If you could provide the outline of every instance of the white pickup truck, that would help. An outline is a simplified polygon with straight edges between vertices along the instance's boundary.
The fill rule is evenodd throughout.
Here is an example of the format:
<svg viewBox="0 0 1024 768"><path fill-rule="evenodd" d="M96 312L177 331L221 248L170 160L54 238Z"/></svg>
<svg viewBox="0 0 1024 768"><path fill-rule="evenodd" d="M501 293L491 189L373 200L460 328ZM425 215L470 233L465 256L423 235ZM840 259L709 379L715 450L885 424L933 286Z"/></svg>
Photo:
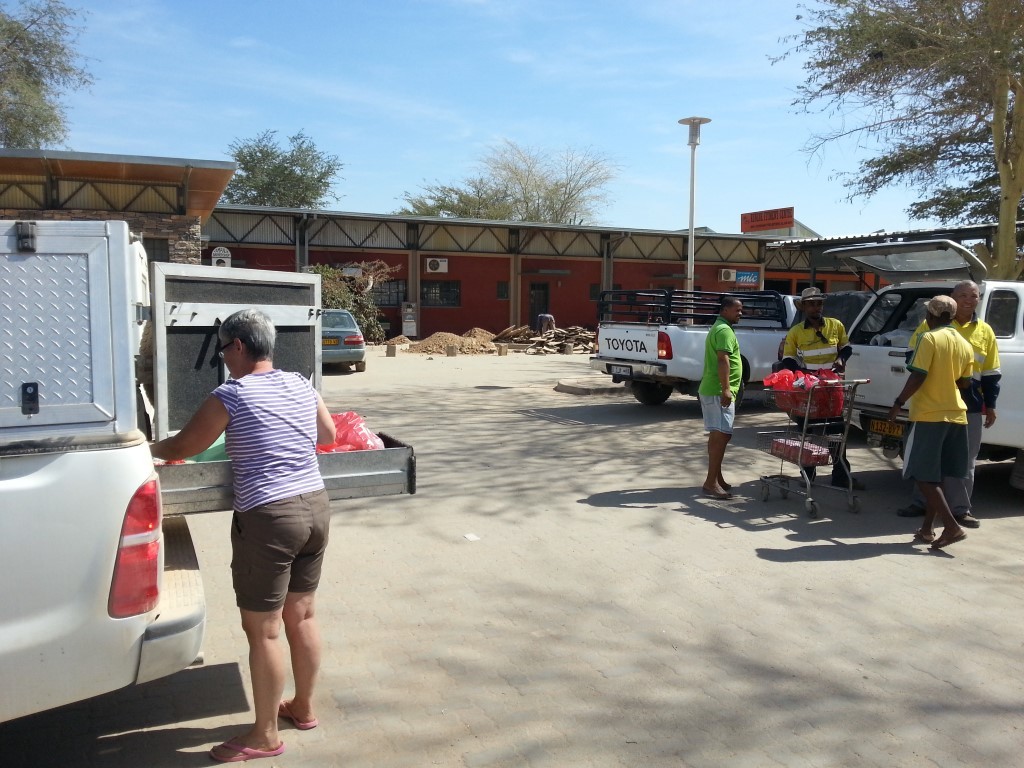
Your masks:
<svg viewBox="0 0 1024 768"><path fill-rule="evenodd" d="M696 396L703 373L706 335L717 317L721 293L654 289L604 291L600 296L597 354L590 359L591 368L611 376L614 382L624 382L638 401L646 405L660 405L675 391ZM746 386L758 386L778 359L779 345L797 316L794 298L771 291L732 293L743 302L743 316L735 327L743 364L741 394Z"/></svg>
<svg viewBox="0 0 1024 768"><path fill-rule="evenodd" d="M206 613L198 562L183 513L232 508L230 461L154 467L148 441L177 431L227 372L217 355L217 326L221 318L244 306L261 306L272 316L280 343L274 364L320 381L320 276L172 264L151 263L124 222L0 222L0 584L0 723L174 673L190 665L200 653ZM383 434L385 450L321 454L320 468L331 499L415 492L415 458L411 448ZM154 337L152 354L140 354L147 317ZM138 384L152 377L149 402Z"/></svg>
<svg viewBox="0 0 1024 768"><path fill-rule="evenodd" d="M887 413L904 384L908 373L906 367L909 339L925 316L925 303L936 294L949 294L958 281L970 279L978 283L982 294L976 313L993 327L1000 354L1002 384L997 406L998 420L983 432L982 458L995 459L1013 458L1024 445L1024 360L1024 281L985 281L985 267L970 250L948 240L935 241L909 241L838 248L825 252L839 263L856 270L874 272L892 284L877 293L850 328L849 335L854 352L847 365L847 377L872 380L857 389L853 420L865 433L869 444L883 449L889 457L899 454L908 413L905 409L896 423L887 422Z"/></svg>

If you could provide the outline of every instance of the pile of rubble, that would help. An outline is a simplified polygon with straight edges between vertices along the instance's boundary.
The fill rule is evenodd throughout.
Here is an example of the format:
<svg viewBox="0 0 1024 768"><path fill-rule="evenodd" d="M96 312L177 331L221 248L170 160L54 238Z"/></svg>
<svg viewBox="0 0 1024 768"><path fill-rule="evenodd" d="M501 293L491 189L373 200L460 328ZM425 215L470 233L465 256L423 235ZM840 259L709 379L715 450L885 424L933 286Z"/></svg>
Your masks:
<svg viewBox="0 0 1024 768"><path fill-rule="evenodd" d="M495 334L485 329L475 327L461 335L464 337L487 342L494 340Z"/></svg>
<svg viewBox="0 0 1024 768"><path fill-rule="evenodd" d="M541 334L534 333L529 326L510 326L493 337L493 343L529 344L528 348L524 351L528 354L549 354L564 353L567 345L572 345L572 353L592 353L596 351L596 333L579 326L573 326L551 330Z"/></svg>
<svg viewBox="0 0 1024 768"><path fill-rule="evenodd" d="M482 328L472 328L461 336L446 332L439 332L417 342L411 342L406 336L399 336L387 341L388 345L408 344L408 352L443 355L447 353L449 346L454 346L459 354L494 354L497 350L496 344L506 344L529 345L523 351L528 354L565 354L570 347L572 353L593 353L596 349L596 336L594 332L578 326L557 329L538 334L531 330L529 326L512 326L496 335Z"/></svg>
<svg viewBox="0 0 1024 768"><path fill-rule="evenodd" d="M438 332L418 342L412 343L408 348L408 352L431 354L446 354L449 346L455 346L459 354L490 354L496 351L495 345L487 338L468 336L459 336L452 333ZM490 337L489 332L484 331L483 333Z"/></svg>

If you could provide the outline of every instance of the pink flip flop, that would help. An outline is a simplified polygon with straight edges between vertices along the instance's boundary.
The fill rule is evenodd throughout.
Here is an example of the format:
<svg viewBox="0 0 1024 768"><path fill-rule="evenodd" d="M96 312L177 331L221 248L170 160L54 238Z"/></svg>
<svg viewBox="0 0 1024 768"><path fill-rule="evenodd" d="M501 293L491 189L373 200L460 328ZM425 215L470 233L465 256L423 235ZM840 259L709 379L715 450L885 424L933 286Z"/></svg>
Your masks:
<svg viewBox="0 0 1024 768"><path fill-rule="evenodd" d="M309 730L317 727L320 724L317 718L307 721L300 721L291 713L290 708L287 702L282 701L279 705L278 717L288 720L299 730Z"/></svg>
<svg viewBox="0 0 1024 768"><path fill-rule="evenodd" d="M280 755L285 751L285 744L282 742L275 750L259 750L246 747L232 741L227 741L210 750L209 754L212 759L221 762L238 762L261 758L272 757ZM236 753L228 757L221 757L216 752L217 749L226 749Z"/></svg>

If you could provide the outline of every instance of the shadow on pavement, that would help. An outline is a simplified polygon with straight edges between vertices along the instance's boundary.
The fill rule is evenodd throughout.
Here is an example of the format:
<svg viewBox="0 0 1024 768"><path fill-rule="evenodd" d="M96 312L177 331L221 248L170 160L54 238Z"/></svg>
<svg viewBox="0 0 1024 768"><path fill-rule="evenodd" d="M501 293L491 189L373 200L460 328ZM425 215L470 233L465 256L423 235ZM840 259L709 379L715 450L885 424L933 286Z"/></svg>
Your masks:
<svg viewBox="0 0 1024 768"><path fill-rule="evenodd" d="M237 663L191 668L163 679L137 686L132 686L92 699L0 724L0 747L4 768L40 768L44 766L81 766L85 765L161 767L210 764L206 744L225 740L245 729L236 724L213 728L185 727L163 727L171 724L235 714L245 714L240 723L248 721L250 709Z"/></svg>

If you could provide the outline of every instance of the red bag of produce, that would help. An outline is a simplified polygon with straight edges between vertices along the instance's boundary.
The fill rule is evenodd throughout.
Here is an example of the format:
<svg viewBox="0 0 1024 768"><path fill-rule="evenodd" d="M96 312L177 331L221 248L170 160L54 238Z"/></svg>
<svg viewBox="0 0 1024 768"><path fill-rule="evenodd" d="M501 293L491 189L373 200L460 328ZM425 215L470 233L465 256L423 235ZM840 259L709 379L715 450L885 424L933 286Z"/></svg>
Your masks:
<svg viewBox="0 0 1024 768"><path fill-rule="evenodd" d="M764 380L765 385L771 387L775 393L775 402L778 408L795 418L801 419L806 415L812 419L835 418L842 416L844 403L844 393L839 375L829 369L822 369L813 373L795 374L791 371L785 369L767 376Z"/></svg>
<svg viewBox="0 0 1024 768"><path fill-rule="evenodd" d="M357 413L351 411L338 414L331 414L336 428L336 439L332 445L317 445L316 453L341 452L359 450L375 450L384 448L383 440L371 431L363 419Z"/></svg>
<svg viewBox="0 0 1024 768"><path fill-rule="evenodd" d="M810 418L818 419L825 418L836 418L842 416L844 403L844 391L842 387L840 377L830 369L821 369L816 373L817 379L817 386L804 397L809 396L811 400L808 414ZM808 406L805 398L800 404L801 411ZM810 384L805 387L810 391Z"/></svg>
<svg viewBox="0 0 1024 768"><path fill-rule="evenodd" d="M793 393L793 383L797 375L792 370L783 369L765 376L763 381L765 386L771 388L774 392L776 407L788 413L794 411L799 404L799 396Z"/></svg>

